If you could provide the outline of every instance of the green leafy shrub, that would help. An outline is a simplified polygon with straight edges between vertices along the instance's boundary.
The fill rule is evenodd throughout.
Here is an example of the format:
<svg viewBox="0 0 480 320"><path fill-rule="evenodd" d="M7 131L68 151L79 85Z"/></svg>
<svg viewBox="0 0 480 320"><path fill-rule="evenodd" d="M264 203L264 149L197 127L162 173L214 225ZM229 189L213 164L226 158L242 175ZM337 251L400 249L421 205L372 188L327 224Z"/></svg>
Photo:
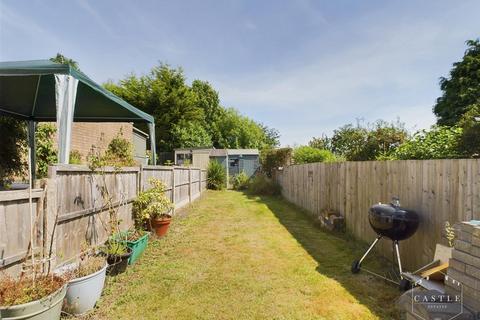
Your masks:
<svg viewBox="0 0 480 320"><path fill-rule="evenodd" d="M426 159L438 159L461 158L462 154L459 150L460 139L462 135L462 129L458 127L453 127L433 126L429 131L425 130L421 130L414 134L412 138L401 145L393 152L393 157L400 160L417 159L421 160Z"/></svg>
<svg viewBox="0 0 480 320"><path fill-rule="evenodd" d="M280 167L284 167L290 164L292 159L292 148L280 148L278 149L270 149L262 150L260 154L260 161L262 170L268 177L272 177L274 170Z"/></svg>
<svg viewBox="0 0 480 320"><path fill-rule="evenodd" d="M0 188L8 184L12 179L14 175L19 175L25 172L26 167L25 158L21 156L24 155L26 150L27 132L24 122L8 117L0 117Z"/></svg>
<svg viewBox="0 0 480 320"><path fill-rule="evenodd" d="M69 163L72 164L81 164L82 162L82 157L79 151L77 150L72 150L70 153L69 159Z"/></svg>
<svg viewBox="0 0 480 320"><path fill-rule="evenodd" d="M128 251L128 246L125 240L111 238L100 248L102 252L106 254L107 255L123 255L127 253Z"/></svg>
<svg viewBox="0 0 480 320"><path fill-rule="evenodd" d="M318 162L332 162L336 160L335 156L331 151L319 149L307 146L301 146L294 149L293 158L295 164L311 163Z"/></svg>
<svg viewBox="0 0 480 320"><path fill-rule="evenodd" d="M319 139L315 139L310 142L310 146L324 146L336 154L344 157L349 161L363 161L389 157L392 152L407 139L408 135L403 123L398 121L390 123L382 120L379 120L371 124L364 125L356 124L358 125L349 124L341 127L335 130L332 138L323 137Z"/></svg>
<svg viewBox="0 0 480 320"><path fill-rule="evenodd" d="M253 194L260 195L268 195L275 196L281 194L281 186L270 178L263 174L259 174L252 178L248 188L249 192Z"/></svg>
<svg viewBox="0 0 480 320"><path fill-rule="evenodd" d="M248 175L243 171L236 175L231 178L231 183L233 187L233 189L238 190L244 190L248 188L249 183L250 179Z"/></svg>
<svg viewBox="0 0 480 320"><path fill-rule="evenodd" d="M43 178L47 176L48 170L48 166L52 165L58 162L57 154L57 150L54 144L54 137L57 130L55 125L48 123L38 125L35 136L36 140L36 152L37 174L37 178Z"/></svg>
<svg viewBox="0 0 480 320"><path fill-rule="evenodd" d="M215 190L220 190L224 188L225 188L226 176L226 171L223 165L217 161L210 161L207 170L207 188Z"/></svg>
<svg viewBox="0 0 480 320"><path fill-rule="evenodd" d="M173 205L169 198L167 198L165 194L166 186L161 180L152 178L148 180L151 188L140 193L133 203L133 213L137 226L142 226L149 222L151 219L158 218L167 218L171 217L170 209L173 209Z"/></svg>
<svg viewBox="0 0 480 320"><path fill-rule="evenodd" d="M104 157L107 164L113 166L117 167L132 166L134 165L133 152L133 146L131 142L127 140L123 137L123 132L121 129L118 133L110 142L105 153Z"/></svg>

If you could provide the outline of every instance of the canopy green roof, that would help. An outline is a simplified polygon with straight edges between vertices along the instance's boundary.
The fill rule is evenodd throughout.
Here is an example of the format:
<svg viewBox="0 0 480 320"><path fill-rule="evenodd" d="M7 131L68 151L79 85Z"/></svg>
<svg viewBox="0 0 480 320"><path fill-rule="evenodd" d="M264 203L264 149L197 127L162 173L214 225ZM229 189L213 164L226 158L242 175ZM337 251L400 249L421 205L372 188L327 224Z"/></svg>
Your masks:
<svg viewBox="0 0 480 320"><path fill-rule="evenodd" d="M40 121L56 121L55 74L69 75L79 80L74 110L73 121L84 122L141 122L154 123L154 117L134 107L101 86L79 71L65 64L55 63L49 60L35 60L31 61L0 62L0 115L7 115L27 120Z"/></svg>

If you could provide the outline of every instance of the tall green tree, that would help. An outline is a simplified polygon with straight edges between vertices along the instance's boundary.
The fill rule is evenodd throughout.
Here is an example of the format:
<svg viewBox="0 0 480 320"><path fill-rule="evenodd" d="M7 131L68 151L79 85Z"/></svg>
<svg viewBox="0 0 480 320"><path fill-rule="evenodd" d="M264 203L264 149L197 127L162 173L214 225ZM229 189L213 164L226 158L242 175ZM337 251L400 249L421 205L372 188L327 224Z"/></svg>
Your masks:
<svg viewBox="0 0 480 320"><path fill-rule="evenodd" d="M196 99L195 103L197 107L201 108L205 116L204 118L203 125L206 131L209 135L214 147L219 148L222 136L219 125L225 114L224 108L220 105L220 101L218 93L207 81L194 80L191 87Z"/></svg>
<svg viewBox="0 0 480 320"><path fill-rule="evenodd" d="M212 141L210 136L206 129L198 122L187 122L185 123L181 123L173 127L172 134L174 140L173 144L180 148L185 148L206 147L204 148L212 147Z"/></svg>
<svg viewBox="0 0 480 320"><path fill-rule="evenodd" d="M480 158L480 104L476 104L469 109L462 117L459 122L459 125L462 129L462 133L459 144L460 150L466 157L471 157Z"/></svg>
<svg viewBox="0 0 480 320"><path fill-rule="evenodd" d="M221 137L219 144L221 148L254 148L263 149L267 147L265 133L261 127L256 122L249 118L242 115L236 110L232 108L228 108L225 113L224 116L219 123L219 127L221 132Z"/></svg>
<svg viewBox="0 0 480 320"><path fill-rule="evenodd" d="M166 64L160 64L147 75L139 77L131 74L117 84L110 82L105 84L106 88L138 108L154 116L155 120L157 145L161 151L170 151L175 148L184 147L198 147L213 146L217 148L259 148L272 147L278 145L279 136L276 130L262 125L247 117L240 114L234 109L227 109L221 106L218 92L206 81L196 80L189 86L186 82L186 78L181 68L173 68Z"/></svg>
<svg viewBox="0 0 480 320"><path fill-rule="evenodd" d="M260 124L265 136L265 142L264 140L265 147L263 148L271 148L278 147L280 144L280 134L278 130L274 128L271 128L263 124Z"/></svg>
<svg viewBox="0 0 480 320"><path fill-rule="evenodd" d="M155 120L157 144L160 150L169 151L179 146L174 138L173 133L174 128L182 123L195 122L200 122L204 121L204 111L196 105L196 96L192 90L186 84L186 79L182 68L172 68L166 64L162 64L153 68L149 74L138 78L134 75L130 75L125 79L120 81L118 85L110 82L105 85L106 88L138 108L154 116Z"/></svg>
<svg viewBox="0 0 480 320"><path fill-rule="evenodd" d="M480 104L480 40L470 40L466 42L467 48L461 61L454 63L449 78L442 77L440 80L440 87L442 91L442 96L438 98L433 110L437 118L437 124L442 125L453 126L460 120L462 116L476 104Z"/></svg>

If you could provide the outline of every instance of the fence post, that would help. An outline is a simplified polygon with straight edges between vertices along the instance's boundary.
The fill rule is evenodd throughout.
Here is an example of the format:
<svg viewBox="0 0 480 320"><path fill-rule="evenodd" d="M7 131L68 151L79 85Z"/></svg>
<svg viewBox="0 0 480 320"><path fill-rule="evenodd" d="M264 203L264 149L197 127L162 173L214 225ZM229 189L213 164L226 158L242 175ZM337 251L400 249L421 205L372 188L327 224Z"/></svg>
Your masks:
<svg viewBox="0 0 480 320"><path fill-rule="evenodd" d="M56 263L56 225L58 217L57 199L56 170L56 166L49 166L48 171L48 175L46 195L46 205L44 225L44 236L43 245L44 257L48 259L49 256L52 260L46 260L44 266L47 270L51 270L55 267Z"/></svg>
<svg viewBox="0 0 480 320"><path fill-rule="evenodd" d="M171 183L172 187L171 192L171 200L174 205L175 203L175 188L176 190L175 181L175 168L176 167L172 166L172 171Z"/></svg>
<svg viewBox="0 0 480 320"><path fill-rule="evenodd" d="M191 173L191 169L189 166L188 171L188 180L189 184L188 182L189 198L189 203L193 202L192 201L192 182Z"/></svg>
<svg viewBox="0 0 480 320"><path fill-rule="evenodd" d="M199 187L199 196L201 196L202 192L202 169L200 168L198 169L197 169L199 173L198 175L199 179L198 177Z"/></svg>
<svg viewBox="0 0 480 320"><path fill-rule="evenodd" d="M137 195L141 192L143 191L143 175L144 165L142 164L140 164L138 176L137 180L138 182Z"/></svg>

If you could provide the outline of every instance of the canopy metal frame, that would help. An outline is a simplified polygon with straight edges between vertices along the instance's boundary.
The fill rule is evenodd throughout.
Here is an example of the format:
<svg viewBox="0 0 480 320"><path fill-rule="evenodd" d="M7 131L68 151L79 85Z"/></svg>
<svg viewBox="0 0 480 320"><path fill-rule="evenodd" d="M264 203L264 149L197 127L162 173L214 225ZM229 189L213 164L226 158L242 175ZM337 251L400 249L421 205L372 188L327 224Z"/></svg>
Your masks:
<svg viewBox="0 0 480 320"><path fill-rule="evenodd" d="M134 107L92 80L84 74L68 65L55 63L49 60L34 60L32 61L0 62L0 114L26 120L28 124L29 147L32 151L29 157L32 165L32 173L35 173L35 141L34 136L37 122L45 122L56 121L58 133L58 159L60 164L68 164L69 160L72 126L73 122L127 122L146 123L149 129L152 163L156 163L155 129L154 118L150 115Z"/></svg>

